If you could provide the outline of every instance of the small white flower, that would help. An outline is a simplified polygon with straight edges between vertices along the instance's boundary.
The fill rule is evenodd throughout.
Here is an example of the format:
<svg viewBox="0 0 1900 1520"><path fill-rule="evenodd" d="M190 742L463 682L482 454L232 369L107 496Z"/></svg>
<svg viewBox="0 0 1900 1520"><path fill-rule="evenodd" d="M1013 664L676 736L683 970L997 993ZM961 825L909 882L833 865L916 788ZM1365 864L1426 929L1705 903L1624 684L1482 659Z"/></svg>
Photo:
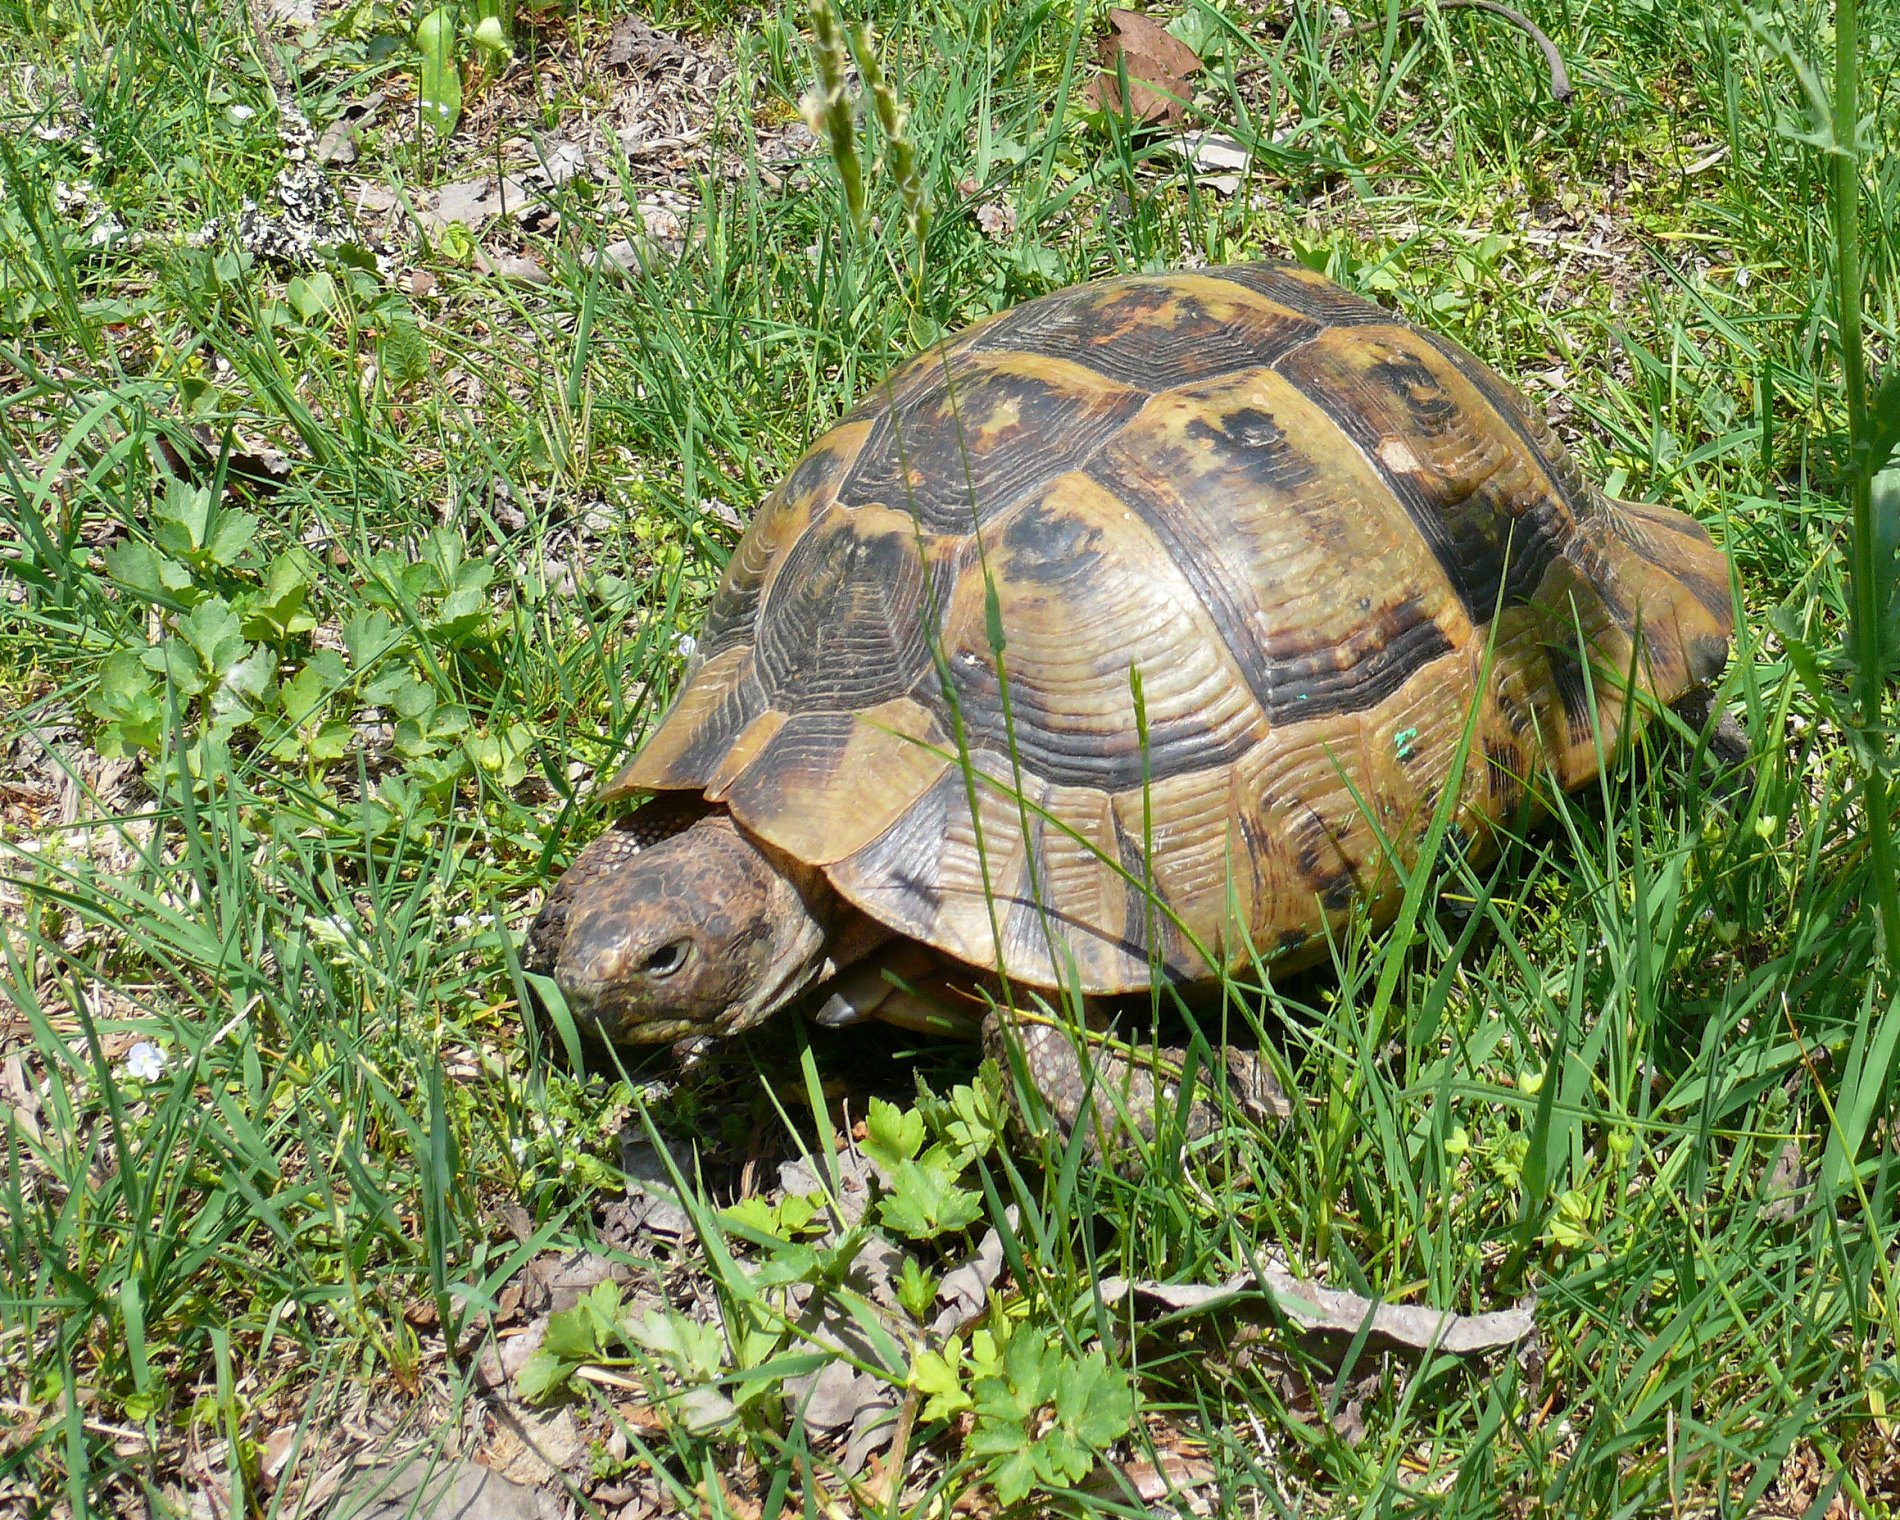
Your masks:
<svg viewBox="0 0 1900 1520"><path fill-rule="evenodd" d="M165 1054L155 1043L141 1040L132 1046L125 1059L123 1069L125 1076L141 1081L154 1081L163 1074L166 1064Z"/></svg>
<svg viewBox="0 0 1900 1520"><path fill-rule="evenodd" d="M241 104L232 104L228 109L227 113L230 120L241 123L254 117L256 113L254 108Z"/></svg>
<svg viewBox="0 0 1900 1520"><path fill-rule="evenodd" d="M509 1143L514 1159L518 1165L525 1164L529 1147L525 1138L517 1136L511 1139Z"/></svg>
<svg viewBox="0 0 1900 1520"><path fill-rule="evenodd" d="M678 638L676 647L679 655L684 658L689 658L697 651L697 642L694 635L683 633Z"/></svg>

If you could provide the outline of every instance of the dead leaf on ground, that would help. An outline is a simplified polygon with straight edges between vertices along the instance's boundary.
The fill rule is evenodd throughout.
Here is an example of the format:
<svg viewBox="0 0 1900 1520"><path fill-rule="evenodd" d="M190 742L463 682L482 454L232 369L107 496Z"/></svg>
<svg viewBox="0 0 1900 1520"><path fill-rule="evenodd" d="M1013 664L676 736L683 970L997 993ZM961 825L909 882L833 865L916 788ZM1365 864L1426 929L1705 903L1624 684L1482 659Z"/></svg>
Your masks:
<svg viewBox="0 0 1900 1520"><path fill-rule="evenodd" d="M1812 1194L1814 1178L1802 1162L1799 1147L1794 1141L1787 1141L1777 1154L1762 1187L1763 1207L1762 1218L1775 1223L1787 1223L1799 1218Z"/></svg>
<svg viewBox="0 0 1900 1520"><path fill-rule="evenodd" d="M583 145L558 136L539 137L535 138L541 176L549 185L558 187L589 172L591 167L586 149Z"/></svg>
<svg viewBox="0 0 1900 1520"><path fill-rule="evenodd" d="M472 232L479 232L488 222L505 213L520 219L539 203L535 188L526 176L510 175L498 178L489 176L444 185L436 192L433 205L415 204L414 217L425 233L438 236L458 221Z"/></svg>
<svg viewBox="0 0 1900 1520"><path fill-rule="evenodd" d="M280 449L233 429L229 454L224 456L227 487L258 497L277 491L290 475L291 461ZM174 476L191 484L209 484L226 441L212 426L192 423L188 436L178 431L155 433L150 441L162 467Z"/></svg>
<svg viewBox="0 0 1900 1520"><path fill-rule="evenodd" d="M1012 205L991 202L977 208L976 217L979 227L992 241L1005 242L1016 233L1019 216Z"/></svg>
<svg viewBox="0 0 1900 1520"><path fill-rule="evenodd" d="M319 164L344 166L355 162L358 155L356 143L361 130L375 118L386 98L383 91L378 90L346 105L321 135L311 153Z"/></svg>
<svg viewBox="0 0 1900 1520"><path fill-rule="evenodd" d="M482 1464L510 1481L532 1489L541 1489L583 1461L588 1445L569 1408L543 1414L529 1411L511 1403L503 1403L495 1408L496 1428L481 1455Z"/></svg>
<svg viewBox="0 0 1900 1520"><path fill-rule="evenodd" d="M1154 20L1133 10L1115 9L1108 14L1115 33L1101 41L1096 53L1103 70L1085 87L1083 99L1090 105L1120 115L1123 109L1118 77L1121 66L1125 66L1129 87L1128 114L1139 122L1172 124L1181 121L1192 93L1190 79L1202 68L1199 55Z"/></svg>
<svg viewBox="0 0 1900 1520"><path fill-rule="evenodd" d="M461 1460L417 1457L397 1468L370 1467L352 1479L340 1496L335 1512L365 1520L393 1520L409 1516L479 1516L486 1520L559 1520L566 1508L558 1497L526 1487L491 1469Z"/></svg>
<svg viewBox="0 0 1900 1520"><path fill-rule="evenodd" d="M1213 1487L1217 1474L1211 1463L1203 1459L1174 1452L1161 1452L1157 1461L1131 1460L1119 1464L1120 1480L1146 1504L1155 1505L1171 1500L1180 1507L1178 1513L1200 1515L1212 1514L1212 1505L1207 1495L1194 1491ZM1112 1497L1118 1488L1108 1468L1098 1468L1082 1485L1085 1491Z"/></svg>
<svg viewBox="0 0 1900 1520"><path fill-rule="evenodd" d="M1001 1235L991 1227L982 1238L973 1257L945 1275L938 1287L936 1303L941 1306L930 1327L931 1334L940 1340L960 1330L980 1315L987 1306L989 1292L1000 1275L1004 1262ZM1016 1221L1016 1206L1011 1204L1007 1212L1012 1228Z"/></svg>
<svg viewBox="0 0 1900 1520"><path fill-rule="evenodd" d="M1471 1354L1513 1346L1527 1338L1535 1327L1532 1313L1527 1307L1469 1315L1414 1306L1383 1303L1301 1279L1271 1266L1261 1273L1239 1272L1220 1284L1135 1283L1117 1276L1103 1281L1100 1288L1103 1304L1112 1304L1131 1293L1177 1312L1200 1313L1227 1306L1257 1293L1270 1297L1281 1313L1306 1329L1353 1335L1368 1325L1374 1335L1409 1349Z"/></svg>
<svg viewBox="0 0 1900 1520"><path fill-rule="evenodd" d="M477 268L507 283L531 286L546 286L552 281L547 269L537 260L527 255L498 256L490 260L477 249Z"/></svg>
<svg viewBox="0 0 1900 1520"><path fill-rule="evenodd" d="M1178 134L1166 140L1160 147L1187 163L1196 180L1223 196L1231 196L1237 191L1252 162L1252 152L1234 136L1213 131L1195 131Z"/></svg>

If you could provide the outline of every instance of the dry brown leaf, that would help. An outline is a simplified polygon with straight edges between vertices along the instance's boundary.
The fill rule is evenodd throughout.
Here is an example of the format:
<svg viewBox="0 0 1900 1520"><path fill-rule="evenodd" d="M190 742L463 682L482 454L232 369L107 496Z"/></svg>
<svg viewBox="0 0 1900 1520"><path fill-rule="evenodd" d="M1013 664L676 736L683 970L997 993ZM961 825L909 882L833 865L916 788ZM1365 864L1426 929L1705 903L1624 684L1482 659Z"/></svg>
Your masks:
<svg viewBox="0 0 1900 1520"><path fill-rule="evenodd" d="M1213 1511L1206 1497L1192 1491L1213 1485L1217 1475L1210 1462L1178 1453L1158 1453L1159 1461L1131 1460L1119 1464L1120 1478L1145 1504L1158 1505L1167 1500L1174 1500L1180 1513L1206 1515ZM1083 1483L1087 1490L1106 1495L1114 1493L1113 1480L1106 1469L1100 1469Z"/></svg>
<svg viewBox="0 0 1900 1520"><path fill-rule="evenodd" d="M520 220L539 204L536 188L525 175L507 175L499 179L489 176L443 185L437 190L433 206L415 205L415 220L429 236L439 236L455 223L461 223L471 232L478 232L490 221L503 213Z"/></svg>
<svg viewBox="0 0 1900 1520"><path fill-rule="evenodd" d="M1013 206L1001 203L986 203L976 210L976 219L981 230L993 241L1005 242L1016 233L1018 225L1018 216Z"/></svg>
<svg viewBox="0 0 1900 1520"><path fill-rule="evenodd" d="M1174 135L1160 145L1162 149L1182 159L1189 167L1198 181L1223 196L1231 196L1237 191L1252 162L1252 152L1234 136L1212 131L1195 131Z"/></svg>
<svg viewBox="0 0 1900 1520"><path fill-rule="evenodd" d="M1118 73L1124 65L1129 82L1128 114L1139 122L1173 124L1182 120L1191 91L1190 79L1202 68L1199 55L1154 20L1138 12L1115 8L1108 13L1115 34L1102 40L1096 51L1103 70L1084 89L1085 102L1118 115L1122 112Z"/></svg>
<svg viewBox="0 0 1900 1520"><path fill-rule="evenodd" d="M1802 1163L1799 1147L1794 1141L1788 1141L1779 1150L1763 1183L1762 1194L1764 1201L1761 1218L1776 1223L1791 1223L1801 1215L1813 1191L1813 1176Z"/></svg>

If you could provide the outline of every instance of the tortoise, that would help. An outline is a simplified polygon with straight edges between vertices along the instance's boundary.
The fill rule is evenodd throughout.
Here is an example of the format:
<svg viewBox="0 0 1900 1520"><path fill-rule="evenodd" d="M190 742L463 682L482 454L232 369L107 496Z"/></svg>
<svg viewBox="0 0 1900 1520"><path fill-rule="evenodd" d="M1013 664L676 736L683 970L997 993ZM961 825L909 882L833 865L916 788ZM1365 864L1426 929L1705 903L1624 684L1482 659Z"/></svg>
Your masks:
<svg viewBox="0 0 1900 1520"><path fill-rule="evenodd" d="M1498 831L1543 811L1540 777L1577 789L1657 708L1705 691L1724 666L1734 617L1727 560L1696 520L1668 507L1609 499L1585 478L1545 421L1473 355L1296 265L1255 264L1099 280L1054 292L979 322L903 365L809 450L765 501L726 566L675 702L605 797L653 796L580 853L534 923L528 948L583 1025L617 1043L691 1042L738 1033L824 983L821 1022L931 1016L925 986L981 977L1100 998L1211 979L1258 956L1288 971L1317 960L1348 913L1389 920L1446 789L1453 827L1474 857L1492 854Z"/></svg>

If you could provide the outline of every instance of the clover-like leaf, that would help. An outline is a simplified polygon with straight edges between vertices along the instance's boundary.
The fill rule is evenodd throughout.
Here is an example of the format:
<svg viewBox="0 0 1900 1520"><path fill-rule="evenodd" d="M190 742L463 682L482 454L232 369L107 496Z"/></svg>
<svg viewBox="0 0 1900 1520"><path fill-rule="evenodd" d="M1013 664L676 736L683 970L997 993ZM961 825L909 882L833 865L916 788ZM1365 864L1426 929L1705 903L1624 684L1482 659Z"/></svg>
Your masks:
<svg viewBox="0 0 1900 1520"><path fill-rule="evenodd" d="M237 613L222 598L210 597L179 618L177 626L179 636L196 652L205 671L213 677L221 677L228 668L243 657L248 649Z"/></svg>
<svg viewBox="0 0 1900 1520"><path fill-rule="evenodd" d="M227 570L237 566L257 529L259 520L249 514L221 507L210 488L175 479L169 482L164 500L154 512L152 533L157 549L199 570Z"/></svg>
<svg viewBox="0 0 1900 1520"><path fill-rule="evenodd" d="M306 603L315 578L315 567L306 551L296 550L277 555L267 567L263 585L244 599L242 630L247 638L280 645L315 628L317 619Z"/></svg>
<svg viewBox="0 0 1900 1520"><path fill-rule="evenodd" d="M190 571L183 565L154 549L151 545L136 539L129 539L102 550L102 558L108 576L114 585L148 600L190 603L198 598Z"/></svg>
<svg viewBox="0 0 1900 1520"><path fill-rule="evenodd" d="M886 1100L874 1097L869 1102L865 1121L866 1133L862 1146L865 1155L885 1170L894 1172L901 1163L916 1157L923 1144L925 1129L923 1116L915 1110L906 1110Z"/></svg>
<svg viewBox="0 0 1900 1520"><path fill-rule="evenodd" d="M96 741L100 753L108 758L129 757L141 752L155 752L160 746L166 722L165 706L150 671L136 650L118 650L101 662L94 688L87 698L88 709L106 725Z"/></svg>
<svg viewBox="0 0 1900 1520"><path fill-rule="evenodd" d="M369 607L353 614L343 621L341 632L351 667L360 672L368 669L399 643L405 635L384 611Z"/></svg>
<svg viewBox="0 0 1900 1520"><path fill-rule="evenodd" d="M981 1196L956 1184L960 1170L947 1150L935 1146L917 1161L901 1161L893 1171L890 1192L879 1201L879 1217L886 1226L912 1239L923 1240L968 1227L982 1214Z"/></svg>
<svg viewBox="0 0 1900 1520"><path fill-rule="evenodd" d="M720 1331L671 1310L649 1309L641 1320L622 1324L622 1332L632 1343L641 1346L689 1381L708 1381L718 1376L723 1366L725 1343Z"/></svg>
<svg viewBox="0 0 1900 1520"><path fill-rule="evenodd" d="M301 726L310 721L347 682L348 675L341 659L334 651L324 650L313 654L294 675L282 683L279 689L279 705L288 721Z"/></svg>
<svg viewBox="0 0 1900 1520"><path fill-rule="evenodd" d="M921 1350L913 1357L908 1385L926 1397L921 1413L925 1420L947 1419L971 1407L972 1399L964 1384L962 1373L963 1351L960 1337L951 1335L940 1352Z"/></svg>
<svg viewBox="0 0 1900 1520"><path fill-rule="evenodd" d="M1091 1450L1099 1452L1126 1435L1133 1422L1135 1407L1133 1388L1125 1374L1110 1366L1099 1348L1076 1360L1069 1361L1058 1382L1055 1403L1056 1422Z"/></svg>
<svg viewBox="0 0 1900 1520"><path fill-rule="evenodd" d="M470 735L462 743L472 761L506 791L518 786L526 777L533 750L533 732L526 724L510 724L494 732Z"/></svg>
<svg viewBox="0 0 1900 1520"><path fill-rule="evenodd" d="M544 1345L529 1356L516 1375L517 1390L525 1400L531 1403L541 1402L567 1385L578 1364L568 1362L550 1352Z"/></svg>
<svg viewBox="0 0 1900 1520"><path fill-rule="evenodd" d="M251 721L275 695L275 677L279 661L276 653L262 646L248 646L221 671L212 697L212 711L214 720L229 724Z"/></svg>

